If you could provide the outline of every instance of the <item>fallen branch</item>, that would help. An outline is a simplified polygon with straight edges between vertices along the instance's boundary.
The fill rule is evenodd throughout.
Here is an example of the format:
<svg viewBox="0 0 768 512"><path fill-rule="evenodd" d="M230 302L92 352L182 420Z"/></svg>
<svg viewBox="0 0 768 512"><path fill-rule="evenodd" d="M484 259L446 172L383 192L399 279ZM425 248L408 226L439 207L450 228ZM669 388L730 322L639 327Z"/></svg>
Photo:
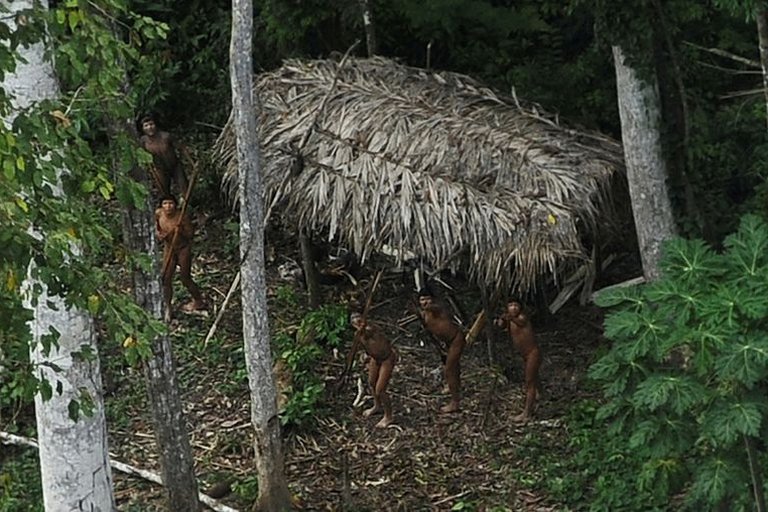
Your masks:
<svg viewBox="0 0 768 512"><path fill-rule="evenodd" d="M397 323L399 327L404 327L409 324L420 319L420 317L419 316L415 314L411 314L399 320L398 321Z"/></svg>
<svg viewBox="0 0 768 512"><path fill-rule="evenodd" d="M163 485L161 476L155 473L145 470L111 459L110 460L110 466L119 471L128 474L138 476L159 485ZM37 441L31 438L16 435L0 431L0 440L5 444L33 447L39 449ZM199 501L217 512L239 512L238 510L225 505L205 494L199 492L198 497Z"/></svg>
<svg viewBox="0 0 768 512"><path fill-rule="evenodd" d="M365 390L363 385L362 378L358 377L357 382L357 394L352 404L352 406L356 408L360 407L364 404L365 400Z"/></svg>
<svg viewBox="0 0 768 512"><path fill-rule="evenodd" d="M692 43L688 41L684 41L685 44L694 48L708 52L721 57L727 58L746 65L756 68L760 68L762 67L759 61L752 60L736 54L717 48L709 48Z"/></svg>
<svg viewBox="0 0 768 512"><path fill-rule="evenodd" d="M236 275L231 284L227 294L219 309L218 313L208 333L205 338L204 343L205 348L212 337L215 333L218 325L228 304L229 301L237 287L240 281L241 275L240 270Z"/></svg>

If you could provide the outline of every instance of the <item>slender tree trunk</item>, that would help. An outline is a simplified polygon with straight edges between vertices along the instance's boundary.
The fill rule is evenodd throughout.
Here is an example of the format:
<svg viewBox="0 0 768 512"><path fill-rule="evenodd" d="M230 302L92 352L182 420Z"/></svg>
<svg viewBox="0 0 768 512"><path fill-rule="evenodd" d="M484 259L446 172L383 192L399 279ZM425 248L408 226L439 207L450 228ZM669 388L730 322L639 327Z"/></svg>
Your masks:
<svg viewBox="0 0 768 512"><path fill-rule="evenodd" d="M366 36L366 41L368 57L372 57L378 53L376 32L373 15L370 4L370 0L359 0L363 19L364 28Z"/></svg>
<svg viewBox="0 0 768 512"><path fill-rule="evenodd" d="M194 460L187 432L171 345L168 334L161 334L152 341L152 354L144 363L144 370L148 401L152 414L155 438L159 453L162 477L166 490L168 510L183 512L199 510L198 491L194 470ZM137 303L154 318L159 320L163 318L164 301L160 281L160 274L152 208L148 197L143 208L136 208L132 205L123 207L123 236L128 250L137 255L150 255L152 267L147 271L137 266L132 271L134 297ZM148 187L145 173L134 172L133 178Z"/></svg>
<svg viewBox="0 0 768 512"><path fill-rule="evenodd" d="M312 256L312 243L308 228L303 228L299 235L300 251L304 274L304 280L306 285L309 298L309 303L311 308L317 308L320 304L320 289L318 272Z"/></svg>
<svg viewBox="0 0 768 512"><path fill-rule="evenodd" d="M766 123L768 123L768 10L761 9L756 12L756 20L758 32L759 48L760 59L762 71L764 93L766 104Z"/></svg>
<svg viewBox="0 0 768 512"><path fill-rule="evenodd" d="M194 458L189 440L177 377L171 342L167 334L161 334L151 341L152 355L143 364L147 397L152 414L153 426L166 496L168 510L183 512L197 512L200 508L197 483L194 468ZM164 319L165 307L161 285L160 267L157 257L154 211L151 201L152 194L148 195L142 208L137 208L132 204L122 206L122 229L125 246L134 255L148 256L152 263L148 269L137 265L132 268L133 294L135 302L156 320ZM111 126L113 142L123 138L134 143L139 140L135 125L131 119L115 120ZM146 190L151 190L147 171L133 167L128 178L143 185ZM130 90L130 83L126 75L120 92L127 97ZM117 155L122 154L116 146L114 169L120 169ZM118 31L113 24L113 33Z"/></svg>
<svg viewBox="0 0 768 512"><path fill-rule="evenodd" d="M230 59L233 110L239 171L240 223L240 244L242 284L241 289L244 346L251 398L251 418L255 433L254 440L259 496L253 509L268 512L290 509L289 491L286 481L276 398L276 388L272 367L266 295L263 236L263 187L259 161L260 157L257 126L256 101L253 91L252 35L253 31L253 8L251 0L233 0L232 7L233 14Z"/></svg>
<svg viewBox="0 0 768 512"><path fill-rule="evenodd" d="M625 61L625 57L621 48L614 45L613 52L616 73L617 91L622 130L622 136L629 188L636 231L645 279L656 280L660 275L661 244L674 235L676 230L666 182L667 172L662 147L660 133L661 118L659 93L655 75L644 80Z"/></svg>
<svg viewBox="0 0 768 512"><path fill-rule="evenodd" d="M60 386L60 393L55 391L49 400L44 400L39 392L35 398L35 404L44 507L47 512L68 512L72 510L112 511L116 509L113 493L101 383L100 368L92 318L84 311L68 306L61 297L49 295L45 284L37 279L35 266L32 262L25 284L25 306L33 310L34 318L30 323L33 341L30 357L40 376L55 389ZM13 98L13 111L5 121L9 124L19 110L32 106L39 100L57 98L59 91L52 64L44 58L45 43L40 42L27 47L19 47L18 51L25 62L18 62L15 71L4 78L3 87ZM93 413L89 416L80 415L76 422L69 417L69 406L72 401L89 397L93 404ZM2 5L11 13L7 20L14 27L14 13L33 7L32 1L3 1ZM59 336L56 344L47 352L43 347L42 339L50 335L53 330L58 331ZM86 349L96 356L90 360L72 355ZM60 183L53 183L54 194L63 194ZM72 246L72 257L78 257L79 247ZM34 296L35 286L40 286L43 292ZM54 371L50 365L58 366L61 371ZM47 0L40 5L47 10Z"/></svg>

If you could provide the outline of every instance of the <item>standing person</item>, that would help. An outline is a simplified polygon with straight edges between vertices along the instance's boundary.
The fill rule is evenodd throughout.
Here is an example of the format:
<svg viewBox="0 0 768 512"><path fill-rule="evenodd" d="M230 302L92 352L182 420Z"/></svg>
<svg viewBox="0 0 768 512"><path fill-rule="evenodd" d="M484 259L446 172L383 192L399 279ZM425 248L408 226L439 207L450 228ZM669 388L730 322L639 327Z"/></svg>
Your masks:
<svg viewBox="0 0 768 512"><path fill-rule="evenodd" d="M368 375L368 381L374 400L374 405L362 414L367 417L384 409L384 417L376 424L376 428L385 428L393 422L393 416L391 402L386 390L398 358L397 352L388 338L377 328L372 325L368 324L364 316L358 313L353 313L350 318L350 324L356 330L352 348L347 359L346 368L350 367L359 346L361 345L369 358L367 363Z"/></svg>
<svg viewBox="0 0 768 512"><path fill-rule="evenodd" d="M163 197L160 208L155 211L157 237L164 243L162 278L164 298L166 306L166 321L170 320L171 305L173 293L173 276L177 265L179 266L181 281L187 289L192 297L192 301L182 307L183 311L203 310L205 306L201 291L191 278L191 268L192 258L191 247L194 231L190 218L186 213L182 216L182 212L177 208L177 202L175 197L170 195Z"/></svg>
<svg viewBox="0 0 768 512"><path fill-rule="evenodd" d="M542 360L541 352L535 339L533 329L530 320L522 311L521 304L515 300L509 300L504 313L495 322L497 326L507 329L513 345L523 357L525 384L524 382L525 403L523 412L513 418L513 422L520 423L526 422L532 417L535 410L536 402L540 398L541 390L539 375L539 370Z"/></svg>
<svg viewBox="0 0 768 512"><path fill-rule="evenodd" d="M184 150L179 142L169 132L158 130L156 118L149 113L141 118L140 123L142 134L140 138L141 146L153 156L152 179L162 198L172 193L171 186L174 181L182 198L187 194L189 183L176 150Z"/></svg>
<svg viewBox="0 0 768 512"><path fill-rule="evenodd" d="M426 329L441 343L446 351L444 374L451 397L449 403L440 408L440 412L447 413L458 411L461 395L460 368L460 360L465 344L465 340L461 327L454 322L446 309L434 301L431 292L425 289L419 292L420 315Z"/></svg>

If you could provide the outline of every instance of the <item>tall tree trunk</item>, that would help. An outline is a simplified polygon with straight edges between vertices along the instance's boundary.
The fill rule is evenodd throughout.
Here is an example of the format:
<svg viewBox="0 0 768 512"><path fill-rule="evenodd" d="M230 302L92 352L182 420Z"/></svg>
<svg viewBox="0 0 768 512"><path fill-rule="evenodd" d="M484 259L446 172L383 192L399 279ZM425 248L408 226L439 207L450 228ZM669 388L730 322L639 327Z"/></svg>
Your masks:
<svg viewBox="0 0 768 512"><path fill-rule="evenodd" d="M152 354L144 363L144 370L148 401L152 414L155 438L158 449L162 475L169 510L184 512L199 511L198 492L194 469L194 461L185 422L170 339L166 333L152 339ZM156 256L156 246L154 234L154 220L148 199L144 209L126 206L123 215L123 232L127 249L136 254L150 255L153 263L149 272L137 267L133 269L134 298L138 304L158 320L163 319L163 298L160 283L160 271Z"/></svg>
<svg viewBox="0 0 768 512"><path fill-rule="evenodd" d="M370 0L359 0L362 13L364 28L366 36L366 41L368 57L372 57L378 53L376 32L373 15L370 4Z"/></svg>
<svg viewBox="0 0 768 512"><path fill-rule="evenodd" d="M756 12L756 20L758 32L759 48L760 59L762 71L764 93L766 104L766 122L768 125L768 10L762 9Z"/></svg>
<svg viewBox="0 0 768 512"><path fill-rule="evenodd" d="M239 175L240 219L240 246L242 283L241 290L244 348L251 398L251 418L255 433L254 440L259 496L253 509L268 512L290 509L289 493L285 475L276 397L276 388L273 374L267 311L263 237L263 187L259 162L260 154L256 122L257 114L253 88L252 36L253 32L253 8L251 0L233 0L232 7L233 14L230 59L232 95Z"/></svg>
<svg viewBox="0 0 768 512"><path fill-rule="evenodd" d="M660 98L655 73L643 80L626 62L621 47L613 46L613 53L616 72L617 92L622 131L622 136L629 188L636 231L644 275L648 281L657 279L660 275L661 244L674 235L676 230L666 182L667 173L660 136Z"/></svg>
<svg viewBox="0 0 768 512"><path fill-rule="evenodd" d="M61 297L49 295L45 284L37 279L35 267L32 263L24 287L26 295L25 306L33 310L34 318L30 323L33 341L30 357L43 378L56 388L59 382L61 393L54 392L50 400L44 400L39 392L35 398L35 404L44 507L47 512L67 512L74 510L112 511L116 509L112 488L112 479L107 442L107 433L102 394L100 368L92 318L85 312L67 305ZM9 124L18 111L33 105L40 100L57 98L59 91L52 64L44 58L45 44L40 42L27 47L18 47L19 54L27 62L18 62L15 71L4 78L3 87L13 98L13 111L5 121ZM83 399L83 390L93 402L93 414L89 416L80 415L76 422L69 417L70 402ZM13 28L16 13L33 7L33 2L17 0L13 2L3 1L2 5L11 15L7 18ZM60 334L56 345L49 352L43 349L42 339L50 334L54 328ZM72 355L85 349L89 350L96 356L90 360ZM54 194L63 194L60 183L52 183ZM33 289L38 285L43 289L39 296L33 297ZM72 246L72 257L77 257L80 248ZM58 366L61 371L55 372L50 365ZM47 10L47 0L39 4Z"/></svg>
<svg viewBox="0 0 768 512"><path fill-rule="evenodd" d="M156 444L158 449L162 478L165 489L168 510L184 512L197 512L200 508L197 483L194 468L194 461L181 400L171 342L167 334L161 334L151 341L152 355L143 364L147 397L151 411ZM136 264L132 270L133 292L135 302L154 318L161 321L165 315L159 263L157 259L157 248L153 207L150 193L141 209L132 204L122 206L122 233L127 250L135 255L148 256L152 265L148 268ZM112 133L110 139L115 143L113 170L122 169L118 157L122 152L118 146L120 140L138 142L138 136L135 125L131 119L114 120L110 127ZM134 166L128 178L143 185L146 190L150 190L149 176L146 171ZM120 94L129 98L130 82L125 74ZM119 30L113 22L106 21L116 35Z"/></svg>

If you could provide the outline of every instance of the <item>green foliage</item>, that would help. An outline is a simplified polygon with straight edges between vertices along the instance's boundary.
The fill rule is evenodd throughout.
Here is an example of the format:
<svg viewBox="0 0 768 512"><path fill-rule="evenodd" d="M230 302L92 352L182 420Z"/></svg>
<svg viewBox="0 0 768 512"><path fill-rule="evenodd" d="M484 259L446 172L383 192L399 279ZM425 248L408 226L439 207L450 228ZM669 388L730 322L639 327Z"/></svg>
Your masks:
<svg viewBox="0 0 768 512"><path fill-rule="evenodd" d="M537 469L524 471L529 480L527 486L541 489L552 500L570 509L577 510L604 511L608 510L641 511L664 510L668 498L654 495L651 489L635 484L643 470L643 459L619 437L605 437L606 424L596 417L597 405L592 400L585 400L569 408L566 419L568 435L568 444L555 449L548 443L539 441L539 433L532 431L526 441L519 449L519 457L537 461Z"/></svg>
<svg viewBox="0 0 768 512"><path fill-rule="evenodd" d="M318 309L310 312L304 317L299 327L298 336L301 339L311 337L318 341L322 341L324 345L333 348L339 348L342 342L341 336L348 325L348 319L346 309L343 305L336 304L322 306Z"/></svg>
<svg viewBox="0 0 768 512"><path fill-rule="evenodd" d="M255 475L249 476L241 480L237 480L232 483L232 489L244 502L253 503L258 497L258 477Z"/></svg>
<svg viewBox="0 0 768 512"><path fill-rule="evenodd" d="M285 307L293 308L298 306L298 296L294 288L290 286L284 285L279 285L275 290L275 299L278 305Z"/></svg>
<svg viewBox="0 0 768 512"><path fill-rule="evenodd" d="M688 505L698 509L714 509L726 502L737 509L748 505L751 499L750 482L744 438L763 438L768 432L764 419L768 408L768 341L768 250L768 225L757 216L745 216L738 231L725 239L723 252L717 253L698 240L675 239L665 245L662 280L640 287L612 290L597 296L598 305L612 309L605 323L605 335L613 340L613 348L590 368L590 376L601 385L607 402L596 413L595 420L612 422L606 433L599 434L579 453L582 457L598 449L628 452L639 466L621 486L649 494L658 503L677 493L684 493Z"/></svg>
<svg viewBox="0 0 768 512"><path fill-rule="evenodd" d="M39 462L35 451L29 447L18 452L14 449L3 448L8 451L0 456L0 512L43 512L42 488L40 478ZM13 455L12 459L5 457L9 457Z"/></svg>
<svg viewBox="0 0 768 512"><path fill-rule="evenodd" d="M291 382L283 392L287 398L280 412L281 424L302 427L310 425L318 412L325 390L325 386L318 368L324 356L333 348L342 347L342 335L348 324L346 309L341 305L326 305L318 309L307 313L301 321L295 337L279 332L274 338L275 353L279 354L277 359L284 367L285 375L278 375L278 380L282 379L284 384ZM283 292L289 299L294 296Z"/></svg>
<svg viewBox="0 0 768 512"><path fill-rule="evenodd" d="M133 138L112 120L133 118L135 97L127 88L129 78L137 91L146 85L152 63L142 59L136 45L140 41L163 37L168 28L130 12L121 0L108 0L97 3L75 1L60 3L54 9L30 11L28 21L15 31L0 22L0 32L7 33L10 50L15 51L17 44L35 42L50 33L62 96L46 100L17 113L12 125L0 126L0 159L3 175L0 185L0 267L3 282L0 291L0 317L9 320L0 325L2 371L10 375L0 386L0 408L19 406L19 400L28 401L38 390L48 397L60 390L36 378L28 356L31 338L26 321L32 317L21 301L24 296L34 305L43 289L39 284L25 290L21 285L30 261L35 263L30 276L45 286L49 294L62 297L67 307L78 308L101 320L108 338L123 346L130 360L148 354L149 341L165 327L152 319L119 288L110 265L115 263L117 241L114 226L120 226L110 202L116 197L126 203L138 204L147 192L123 177L140 160ZM69 405L72 418L92 411L92 398L83 394ZM9 112L9 99L4 91L0 98L0 110ZM4 60L0 50L3 72L13 71L14 60ZM47 351L59 333L53 332L42 340ZM90 358L94 354L81 350L75 357ZM118 265L135 261L130 254ZM62 193L50 185L60 183ZM32 227L44 237L33 236ZM145 259L135 259L136 264L145 264Z"/></svg>

